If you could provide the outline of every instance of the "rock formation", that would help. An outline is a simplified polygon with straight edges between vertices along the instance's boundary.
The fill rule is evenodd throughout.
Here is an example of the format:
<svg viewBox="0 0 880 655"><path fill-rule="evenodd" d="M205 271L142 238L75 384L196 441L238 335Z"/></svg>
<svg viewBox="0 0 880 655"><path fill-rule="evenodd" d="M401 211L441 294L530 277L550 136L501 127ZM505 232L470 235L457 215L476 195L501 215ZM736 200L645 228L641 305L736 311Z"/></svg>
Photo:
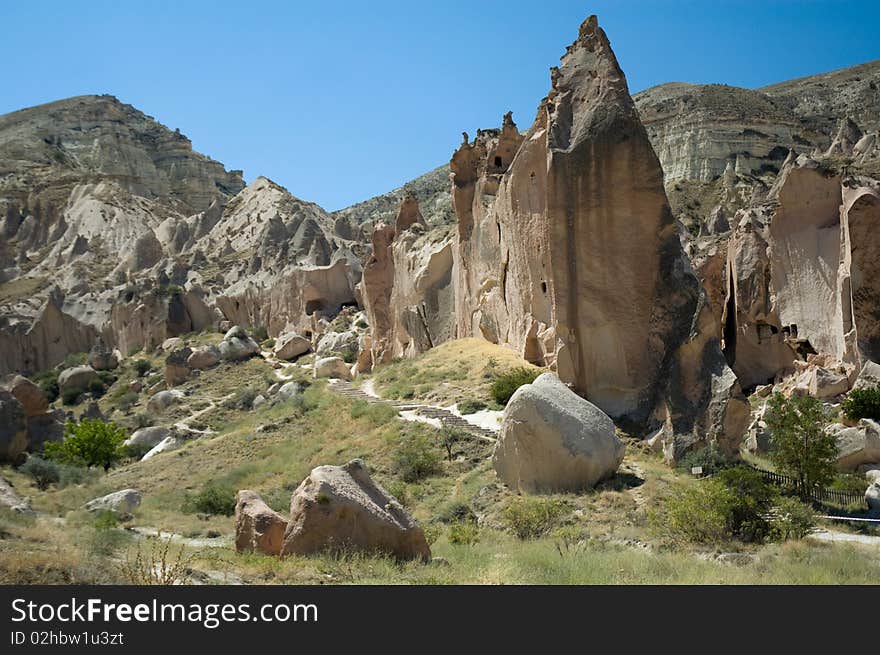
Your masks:
<svg viewBox="0 0 880 655"><path fill-rule="evenodd" d="M235 546L237 552L257 552L270 555L279 555L281 550L288 523L285 518L270 508L256 492L248 490L240 490L237 495L235 511Z"/></svg>
<svg viewBox="0 0 880 655"><path fill-rule="evenodd" d="M576 395L551 373L543 373L531 384L523 385L513 395L504 410L501 433L494 450L493 463L498 475L512 490L522 492L577 492L589 489L615 472L623 459L625 447L615 434L615 426L609 417L596 406Z"/></svg>
<svg viewBox="0 0 880 655"><path fill-rule="evenodd" d="M317 466L292 495L289 521L284 537L281 555L308 554L331 550L356 551L370 553L384 553L402 559L430 559L430 550L422 530L396 499L391 496L371 479L361 460L353 460L342 466Z"/></svg>

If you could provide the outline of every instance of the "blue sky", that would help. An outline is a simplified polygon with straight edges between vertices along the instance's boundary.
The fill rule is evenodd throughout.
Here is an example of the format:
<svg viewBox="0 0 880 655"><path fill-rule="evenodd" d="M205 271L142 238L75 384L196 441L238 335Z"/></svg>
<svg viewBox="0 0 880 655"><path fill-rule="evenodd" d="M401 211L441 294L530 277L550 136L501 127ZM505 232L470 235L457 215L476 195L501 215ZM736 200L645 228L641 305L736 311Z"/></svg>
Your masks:
<svg viewBox="0 0 880 655"><path fill-rule="evenodd" d="M244 172L248 181L262 174L287 187L293 194L333 210L389 190L447 161L464 130L497 126L507 109L524 130L549 86L548 68L556 64L586 15L597 13L634 92L667 81L722 83L754 87L880 58L880 13L877 1L737 0L497 1L394 2L382 0L355 2L140 1L0 0L0 59L4 66L0 113L80 94L110 93L190 136L196 149Z"/></svg>

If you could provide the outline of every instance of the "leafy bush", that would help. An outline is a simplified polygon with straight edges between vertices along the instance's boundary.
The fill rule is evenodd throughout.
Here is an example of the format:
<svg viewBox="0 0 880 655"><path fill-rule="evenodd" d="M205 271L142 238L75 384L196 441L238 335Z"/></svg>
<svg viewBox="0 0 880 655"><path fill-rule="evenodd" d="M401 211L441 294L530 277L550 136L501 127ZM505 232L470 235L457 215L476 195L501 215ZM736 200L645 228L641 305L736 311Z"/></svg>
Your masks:
<svg viewBox="0 0 880 655"><path fill-rule="evenodd" d="M268 339L268 334L266 326L261 326L254 328L250 331L250 335L256 342L260 343Z"/></svg>
<svg viewBox="0 0 880 655"><path fill-rule="evenodd" d="M749 542L761 543L772 535L770 512L776 498L774 490L764 480L759 472L741 466L724 469L713 477L678 489L657 509L651 512L650 518L653 525L660 533L674 541L684 541L700 543L720 543L733 539Z"/></svg>
<svg viewBox="0 0 880 655"><path fill-rule="evenodd" d="M61 442L50 442L45 445L44 452L47 458L55 461L88 467L101 466L106 470L123 456L122 443L126 438L125 432L114 423L95 419L84 419L77 424L69 420L65 427L65 439Z"/></svg>
<svg viewBox="0 0 880 655"><path fill-rule="evenodd" d="M208 482L197 494L188 496L184 502L183 511L191 513L196 512L211 515L217 515L230 516L234 514L236 502L236 492L230 487L213 482Z"/></svg>
<svg viewBox="0 0 880 655"><path fill-rule="evenodd" d="M123 445L123 455L127 458L138 461L142 459L145 454L153 448L147 444L142 443L138 444Z"/></svg>
<svg viewBox="0 0 880 655"><path fill-rule="evenodd" d="M728 467L732 464L723 452L718 448L716 444L712 443L705 447L687 453L678 461L677 468L682 471L688 473L695 467L702 467L703 475L711 475L723 469Z"/></svg>
<svg viewBox="0 0 880 655"><path fill-rule="evenodd" d="M851 473L837 474L834 479L827 487L832 490L858 494L864 494L868 486L868 480L862 475Z"/></svg>
<svg viewBox="0 0 880 655"><path fill-rule="evenodd" d="M88 353L84 352L78 353L71 353L66 356L61 366L62 369L71 368L85 364L88 358Z"/></svg>
<svg viewBox="0 0 880 655"><path fill-rule="evenodd" d="M98 378L102 381L105 386L110 387L118 380L118 376L110 371L97 371Z"/></svg>
<svg viewBox="0 0 880 655"><path fill-rule="evenodd" d="M155 423L155 419L154 415L149 412L144 411L137 413L134 417L134 424L136 429L153 426Z"/></svg>
<svg viewBox="0 0 880 655"><path fill-rule="evenodd" d="M448 531L448 539L451 544L462 545L473 545L479 542L480 538L480 529L476 523L467 521L469 522L458 522L450 525Z"/></svg>
<svg viewBox="0 0 880 655"><path fill-rule="evenodd" d="M443 523L451 524L454 523L469 522L476 523L477 517L470 505L461 501L452 501L441 509L438 515L438 520Z"/></svg>
<svg viewBox="0 0 880 655"><path fill-rule="evenodd" d="M58 382L59 371L55 368L38 374L33 380L42 390L46 394L47 398L50 403L57 399L60 393Z"/></svg>
<svg viewBox="0 0 880 655"><path fill-rule="evenodd" d="M469 399L458 403L457 406L458 411L463 415L472 414L487 408L486 403L478 400Z"/></svg>
<svg viewBox="0 0 880 655"><path fill-rule="evenodd" d="M82 394L79 389L68 389L61 393L62 404L67 405L76 405L79 401Z"/></svg>
<svg viewBox="0 0 880 655"><path fill-rule="evenodd" d="M57 463L43 458L39 456L31 454L23 464L19 467L19 471L32 477L38 489L43 490L47 489L49 485L60 481L60 469Z"/></svg>
<svg viewBox="0 0 880 655"><path fill-rule="evenodd" d="M268 338L261 344L268 350L269 350L273 349L277 341L273 338Z"/></svg>
<svg viewBox="0 0 880 655"><path fill-rule="evenodd" d="M518 367L497 377L492 384L490 390L493 399L498 403L503 406L507 404L513 394L519 387L532 382L537 378L541 371L537 369L522 367Z"/></svg>
<svg viewBox="0 0 880 655"><path fill-rule="evenodd" d="M138 377L143 377L151 370L152 366L148 360L144 359L136 359L132 364L133 369L137 373Z"/></svg>
<svg viewBox="0 0 880 655"><path fill-rule="evenodd" d="M871 388L857 389L851 391L842 404L842 410L847 418L854 421L862 418L866 418L876 420L880 420L880 387Z"/></svg>
<svg viewBox="0 0 880 655"><path fill-rule="evenodd" d="M406 482L414 482L440 472L440 457L427 437L421 432L411 432L403 435L393 457L394 471Z"/></svg>
<svg viewBox="0 0 880 655"><path fill-rule="evenodd" d="M548 534L553 528L557 527L560 517L566 513L568 509L566 504L561 500L525 497L514 500L504 511L502 516L507 528L520 540L535 539Z"/></svg>
<svg viewBox="0 0 880 655"><path fill-rule="evenodd" d="M776 500L774 512L771 519L771 529L770 538L777 541L781 541L804 538L812 531L816 523L816 516L811 507L795 498L782 496Z"/></svg>
<svg viewBox="0 0 880 655"><path fill-rule="evenodd" d="M94 396L99 397L104 395L106 391L106 387L104 383L101 379L97 378L92 380L91 380L88 386L88 391Z"/></svg>
<svg viewBox="0 0 880 655"><path fill-rule="evenodd" d="M777 392L769 401L765 420L772 437L770 458L780 471L796 478L802 490L826 485L834 479L836 461L838 453L835 437L824 430L827 415L821 401L810 396L794 396L788 399Z"/></svg>

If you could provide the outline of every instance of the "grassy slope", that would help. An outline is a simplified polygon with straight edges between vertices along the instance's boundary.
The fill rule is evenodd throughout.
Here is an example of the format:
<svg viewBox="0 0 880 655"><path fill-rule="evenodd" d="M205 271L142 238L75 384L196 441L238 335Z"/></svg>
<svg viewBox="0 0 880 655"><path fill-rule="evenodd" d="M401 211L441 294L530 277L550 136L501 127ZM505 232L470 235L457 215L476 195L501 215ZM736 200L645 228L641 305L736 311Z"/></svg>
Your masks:
<svg viewBox="0 0 880 655"><path fill-rule="evenodd" d="M194 537L220 535L231 539L234 528L232 517L198 515L182 511L187 497L210 482L258 490L275 509L285 511L291 492L315 464L340 464L354 457L363 458L378 481L405 502L433 539L433 555L447 559L448 565L397 564L381 558L298 557L284 560L258 555L238 555L230 548L189 548L192 569L230 574L249 583L836 583L875 582L880 574L880 557L876 552L807 542L753 547L731 544L724 549L746 551L749 563L741 566L713 560L711 552L687 548L670 550L655 542L651 550L641 546L654 540L647 526L646 509L656 505L673 485L696 483L669 469L657 458L631 443L620 475L589 494L555 496L567 507L558 521L566 531L524 543L504 530L503 511L516 498L496 481L489 459L491 445L476 441L461 445L451 462L443 460L439 472L415 483L403 482L394 460L404 440L423 437L436 454L444 453L433 427L396 421L387 407L367 407L336 395L319 382L308 391L305 402L291 402L249 412L221 409L204 416L204 423L219 430L218 436L201 439L147 461L127 464L83 484L39 493L22 474L5 467L2 471L42 515L36 520L0 514L0 582L104 582L122 579L119 563L132 556L134 541L124 530L95 529L95 520L80 509L86 500L113 490L134 486L144 492L144 501L132 523ZM410 363L396 363L395 367L412 366L417 375L442 375L438 369L456 373L455 379L433 379L446 393L485 393L484 371L491 356L499 368L523 365L513 354L493 346L468 340L444 345ZM220 366L187 383L194 393L187 402L198 405L208 396L218 398L244 383L264 388L272 369L260 359L241 364ZM466 503L484 518L478 544L450 544L447 527L437 519L455 502Z"/></svg>

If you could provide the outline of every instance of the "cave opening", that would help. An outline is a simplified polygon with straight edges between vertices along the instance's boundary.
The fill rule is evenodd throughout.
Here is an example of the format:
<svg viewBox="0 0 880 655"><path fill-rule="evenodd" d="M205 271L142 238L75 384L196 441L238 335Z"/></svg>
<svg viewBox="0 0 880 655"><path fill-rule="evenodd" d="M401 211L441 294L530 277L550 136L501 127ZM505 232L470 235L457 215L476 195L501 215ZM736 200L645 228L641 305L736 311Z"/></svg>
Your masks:
<svg viewBox="0 0 880 655"><path fill-rule="evenodd" d="M503 166L503 162L502 157L498 156L495 156L494 161L494 166L497 168L502 168Z"/></svg>
<svg viewBox="0 0 880 655"><path fill-rule="evenodd" d="M311 315L319 311L323 311L325 308L325 304L324 300L320 299L314 299L306 302L305 311L306 315Z"/></svg>

